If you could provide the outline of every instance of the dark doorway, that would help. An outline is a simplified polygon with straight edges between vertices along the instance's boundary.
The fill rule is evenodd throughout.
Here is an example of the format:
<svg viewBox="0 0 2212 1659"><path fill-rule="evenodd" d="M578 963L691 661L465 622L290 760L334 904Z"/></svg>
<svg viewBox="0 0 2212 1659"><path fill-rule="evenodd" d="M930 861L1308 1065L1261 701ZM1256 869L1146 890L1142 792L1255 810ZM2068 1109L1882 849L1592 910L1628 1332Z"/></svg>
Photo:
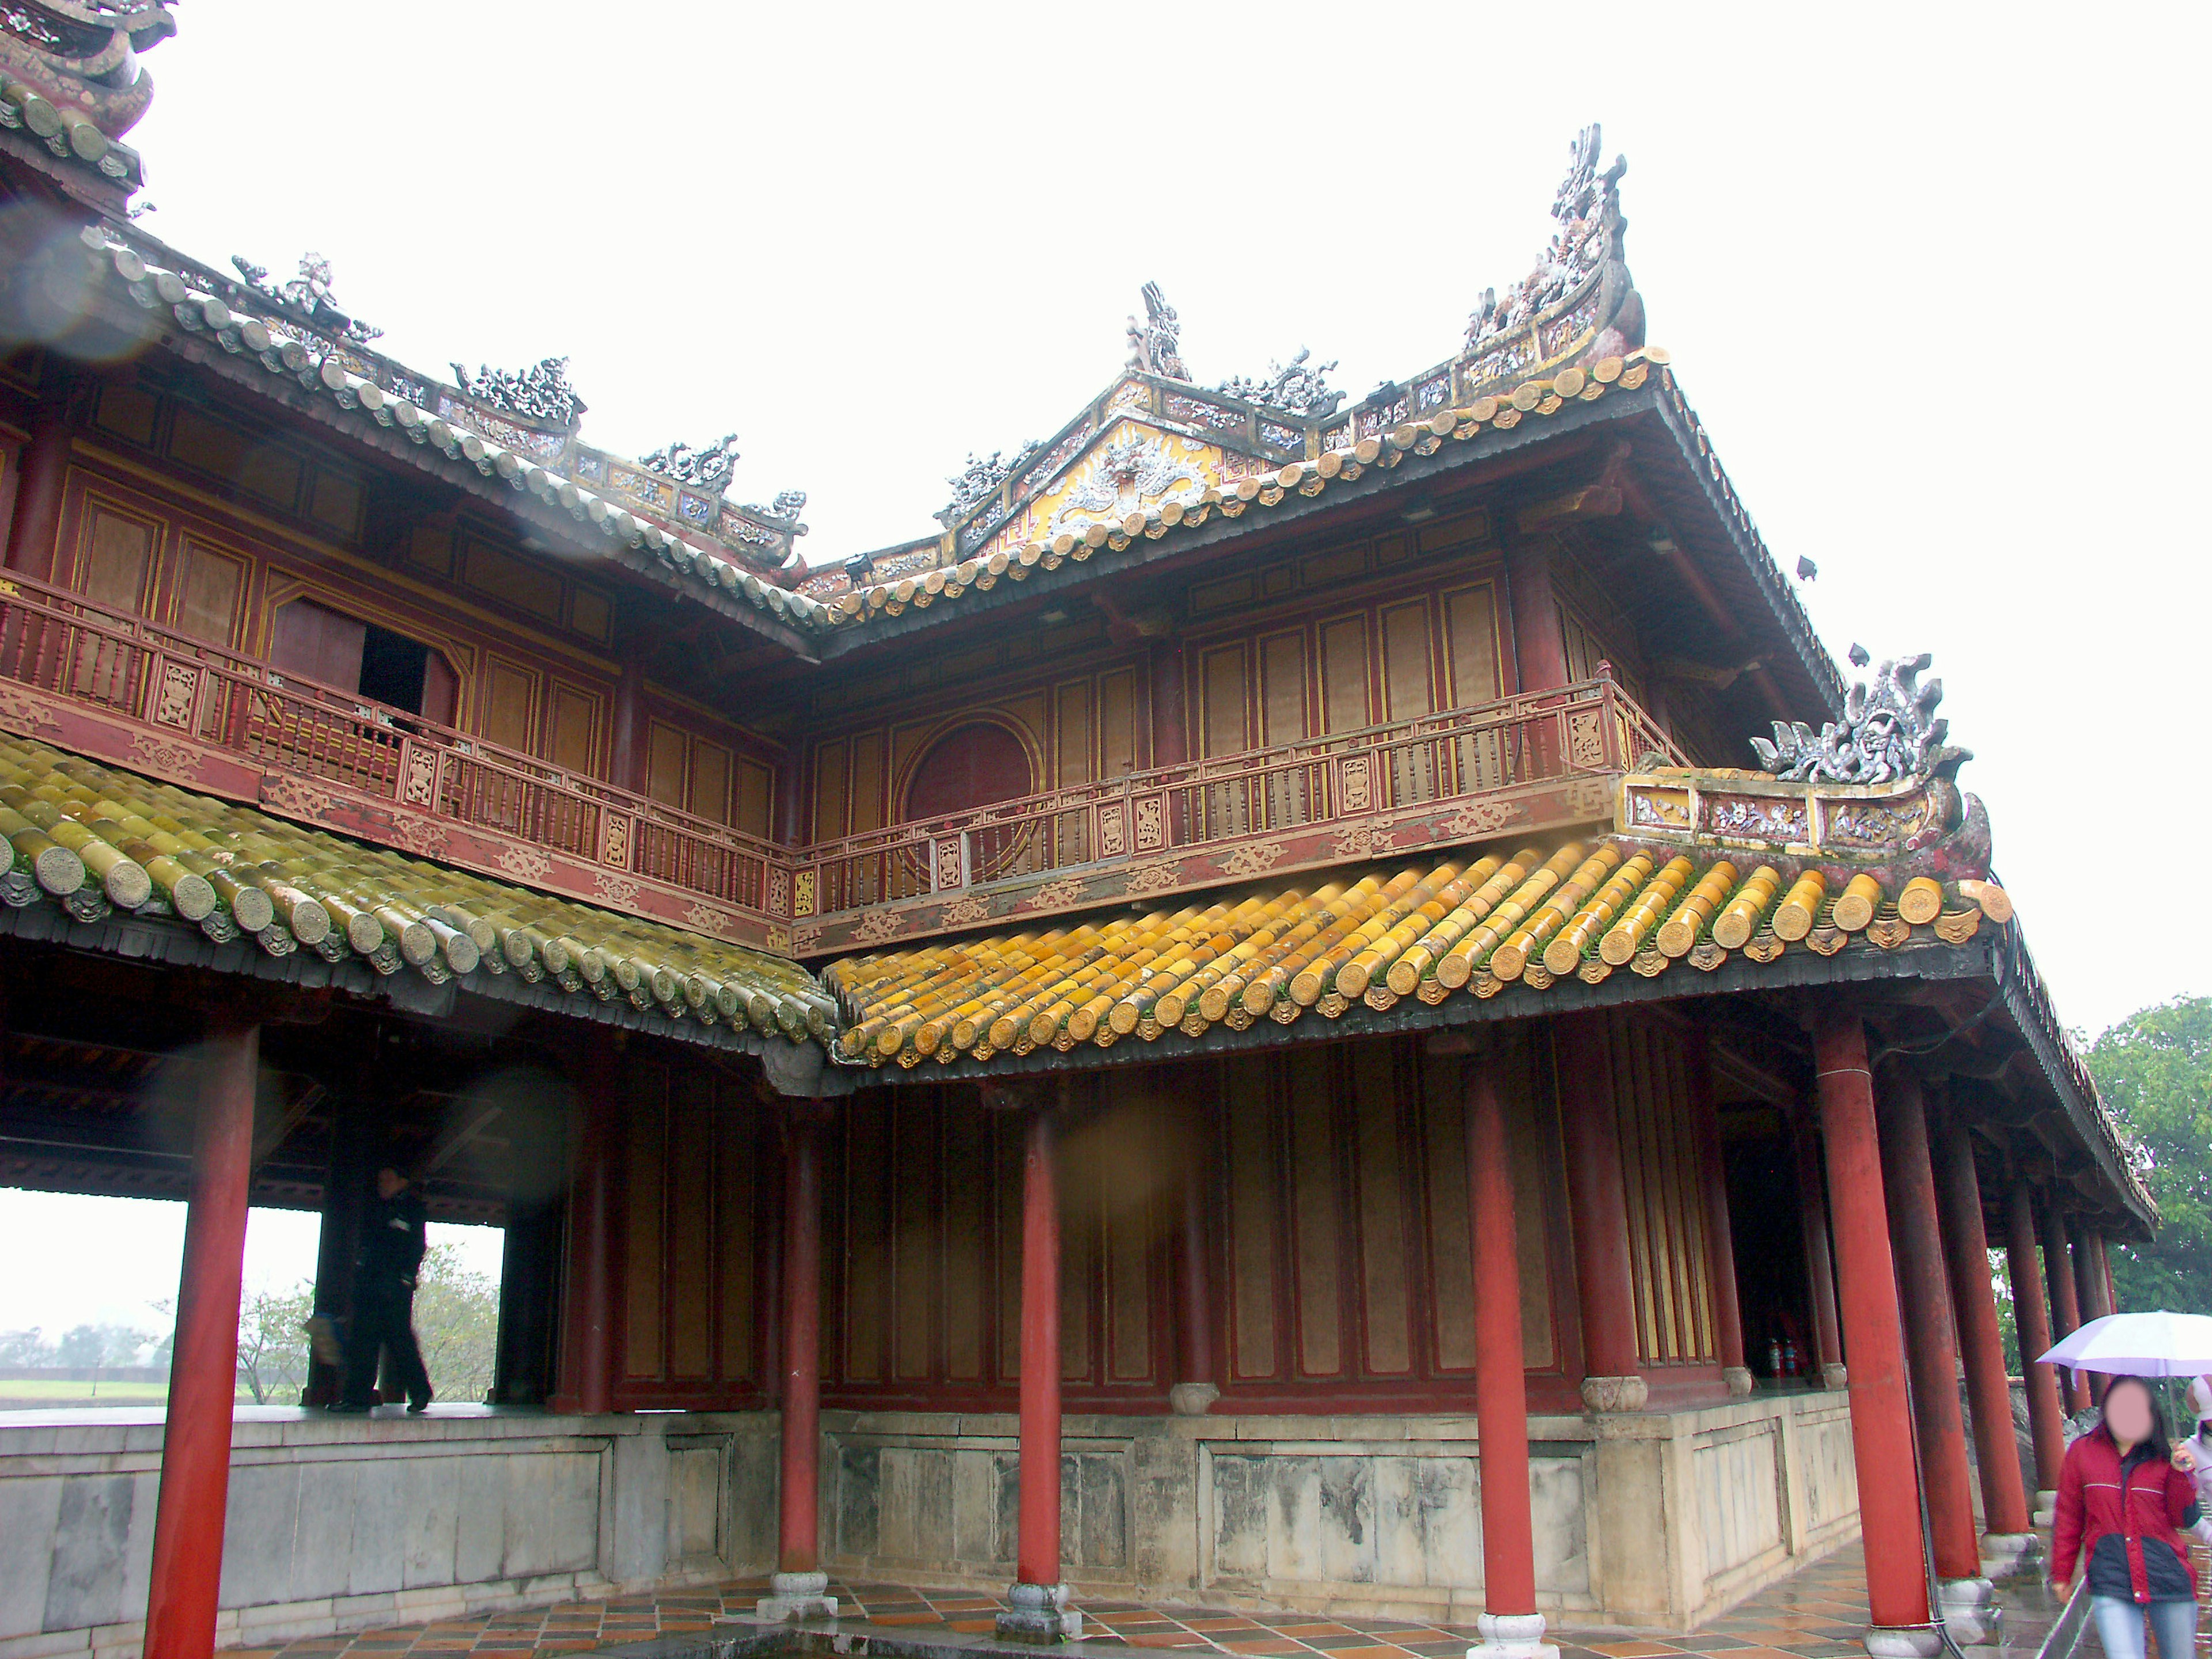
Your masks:
<svg viewBox="0 0 2212 1659"><path fill-rule="evenodd" d="M270 659L281 672L308 678L446 725L453 724L458 701L458 678L447 657L422 642L307 599L295 599L276 611Z"/></svg>
<svg viewBox="0 0 2212 1659"><path fill-rule="evenodd" d="M365 696L412 714L423 714L424 674L430 652L426 645L373 624L366 627L358 690Z"/></svg>

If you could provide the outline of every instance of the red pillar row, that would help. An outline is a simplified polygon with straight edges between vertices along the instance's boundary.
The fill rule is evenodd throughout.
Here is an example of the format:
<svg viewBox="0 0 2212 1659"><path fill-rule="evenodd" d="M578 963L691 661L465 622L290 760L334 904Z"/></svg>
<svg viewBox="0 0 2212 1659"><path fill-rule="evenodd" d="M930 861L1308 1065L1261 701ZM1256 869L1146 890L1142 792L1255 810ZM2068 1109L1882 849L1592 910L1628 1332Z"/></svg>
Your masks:
<svg viewBox="0 0 2212 1659"><path fill-rule="evenodd" d="M1822 1009L1814 1020L1816 1087L1831 1188L1836 1195L1834 1224L1841 1322L1850 1358L1849 1401L1860 1498L1870 1617L1874 1627L1897 1633L1893 1643L1934 1653L1939 1646L1931 1628L1917 1484L1912 1478L1914 1447L1874 1101L1863 1024L1856 1014L1833 1007Z"/></svg>
<svg viewBox="0 0 2212 1659"><path fill-rule="evenodd" d="M1170 1390L1171 1403L1179 1413L1200 1414L1218 1395L1217 1364L1212 1324L1212 1306L1206 1212L1210 1164L1203 1132L1194 1131L1185 1151L1180 1194L1181 1212L1176 1255L1176 1302L1180 1338L1180 1373Z"/></svg>
<svg viewBox="0 0 2212 1659"><path fill-rule="evenodd" d="M1950 1302L1927 1133L1924 1097L1918 1079L1899 1069L1886 1075L1878 1113L1885 1194L1890 1211L1922 1484L1936 1572L1942 1580L1979 1579L1982 1572L1966 1452L1966 1429L1956 1390L1959 1358L1950 1323Z"/></svg>
<svg viewBox="0 0 2212 1659"><path fill-rule="evenodd" d="M42 580L54 578L63 495L72 449L72 429L65 408L66 386L56 391L50 385L44 393L53 400L41 406L21 457L16 494L8 534L5 557L6 566Z"/></svg>
<svg viewBox="0 0 2212 1659"><path fill-rule="evenodd" d="M612 1033L596 1033L585 1060L571 1176L567 1302L562 1355L563 1396L556 1404L588 1415L612 1410L612 1350L615 1339L614 1267L617 1151L622 1082L622 1057Z"/></svg>
<svg viewBox="0 0 2212 1659"><path fill-rule="evenodd" d="M1990 1273L1980 1189L1970 1131L1954 1115L1946 1114L1931 1123L1934 1165L1950 1289L1965 1370L1987 1529L1993 1537L2017 1539L2030 1535L2031 1518L2020 1472L2009 1388Z"/></svg>
<svg viewBox="0 0 2212 1659"><path fill-rule="evenodd" d="M214 1650L236 1382L237 1339L250 1183L259 1033L256 1024L216 1024L204 1045L194 1139L192 1169L155 1520L143 1651L147 1659L208 1659Z"/></svg>
<svg viewBox="0 0 2212 1659"><path fill-rule="evenodd" d="M1616 1109L1611 1087L1609 1035L1605 1015L1588 1012L1565 1016L1554 1023L1554 1053L1583 1350L1583 1399L1595 1411L1638 1410L1645 1403L1648 1388L1641 1376L1632 1301L1630 1249Z"/></svg>
<svg viewBox="0 0 2212 1659"><path fill-rule="evenodd" d="M2055 1193L2046 1192L2043 1202L2037 1206L2043 1248L2045 1276L2049 1287L2052 1341L2062 1341L2079 1328L2081 1322L2069 1243L2067 1224ZM2086 1380L2077 1370L2063 1369L2059 1372L2062 1400L2069 1412L2080 1412L2088 1405Z"/></svg>
<svg viewBox="0 0 2212 1659"><path fill-rule="evenodd" d="M2021 1354L2039 1492L2055 1493L2063 1455L2063 1413L2054 1368L2035 1358L2051 1346L2049 1320L2044 1299L2043 1275L2039 1271L2031 1194L2025 1180L2015 1180L2008 1196L2006 1243L2008 1276L2014 1297L2016 1331Z"/></svg>

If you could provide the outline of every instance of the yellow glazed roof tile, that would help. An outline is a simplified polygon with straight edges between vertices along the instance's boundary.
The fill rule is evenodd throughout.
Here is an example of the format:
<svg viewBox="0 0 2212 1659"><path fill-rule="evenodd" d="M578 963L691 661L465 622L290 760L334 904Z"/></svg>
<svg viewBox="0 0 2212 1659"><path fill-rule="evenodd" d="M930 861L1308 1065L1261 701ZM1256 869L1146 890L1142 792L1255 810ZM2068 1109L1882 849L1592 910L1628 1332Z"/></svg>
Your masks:
<svg viewBox="0 0 2212 1659"><path fill-rule="evenodd" d="M87 923L118 910L191 923L219 945L248 937L272 957L310 949L334 963L356 958L380 975L410 973L440 984L507 975L606 1003L622 1000L646 1015L805 1041L834 1036L834 1006L805 970L782 960L663 926L571 902L292 823L253 809L185 792L21 738L0 732L0 833L11 854L0 883L0 903L16 908L52 902Z"/></svg>
<svg viewBox="0 0 2212 1659"><path fill-rule="evenodd" d="M1820 868L1807 866L1786 888L1777 867L1709 846L1675 852L1605 837L1438 863L1371 869L1310 890L1293 887L1193 908L1107 918L1040 933L994 935L840 961L823 975L847 1024L835 1051L845 1063L873 1066L987 1060L998 1053L1156 1040L1169 1030L1199 1037L1218 1024L1241 1031L1262 1018L1289 1025L1310 1011L1333 1021L1357 1004L1382 1012L1409 994L1432 1006L1460 994L1492 999L1514 984L1539 994L1566 977L1596 984L1624 967L1649 979L1686 968L1710 973L1737 956L1762 966L1794 950L1830 956L1847 948L1892 951L1917 943L1964 944L1984 920L2008 921L2010 901L1992 881L1861 871L1832 894Z"/></svg>

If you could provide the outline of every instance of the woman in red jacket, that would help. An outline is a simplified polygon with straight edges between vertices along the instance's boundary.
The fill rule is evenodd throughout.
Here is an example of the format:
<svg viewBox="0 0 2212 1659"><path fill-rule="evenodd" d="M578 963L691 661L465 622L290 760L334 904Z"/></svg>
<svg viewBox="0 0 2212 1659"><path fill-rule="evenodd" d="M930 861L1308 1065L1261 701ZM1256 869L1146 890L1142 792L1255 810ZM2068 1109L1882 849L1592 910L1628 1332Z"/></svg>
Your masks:
<svg viewBox="0 0 2212 1659"><path fill-rule="evenodd" d="M2193 1479L2174 1466L2160 1413L2148 1384L2137 1376L2119 1376L2107 1384L2100 1425L2069 1446L2060 1474L2051 1561L2052 1588L2063 1599L2080 1560L2092 1599L2092 1613L2107 1659L2147 1659L2145 1614L2155 1632L2160 1659L2191 1659L2197 1617L2194 1577L2181 1531L2199 1520Z"/></svg>

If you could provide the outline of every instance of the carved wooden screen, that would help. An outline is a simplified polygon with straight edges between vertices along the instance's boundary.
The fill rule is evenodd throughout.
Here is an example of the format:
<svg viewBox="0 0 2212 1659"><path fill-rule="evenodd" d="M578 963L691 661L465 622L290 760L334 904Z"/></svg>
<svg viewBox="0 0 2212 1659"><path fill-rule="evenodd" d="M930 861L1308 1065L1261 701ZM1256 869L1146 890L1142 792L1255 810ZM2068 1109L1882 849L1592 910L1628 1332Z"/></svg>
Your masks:
<svg viewBox="0 0 2212 1659"><path fill-rule="evenodd" d="M1211 757L1238 753L1253 747L1246 647L1240 641L1205 650L1200 659L1201 732L1202 756ZM1200 806L1205 819L1204 835L1236 835L1251 829L1253 814L1243 783L1214 786L1206 789Z"/></svg>
<svg viewBox="0 0 2212 1659"><path fill-rule="evenodd" d="M1407 720L1433 712L1436 706L1431 660L1429 605L1424 598L1385 606L1380 611L1384 719L1394 723ZM1390 755L1393 800L1402 805L1436 798L1435 751L1426 744L1397 748Z"/></svg>
<svg viewBox="0 0 2212 1659"><path fill-rule="evenodd" d="M1487 583L1448 592L1443 597L1443 636L1451 707L1463 708L1494 701L1502 696L1494 589ZM1504 781L1504 764L1501 735L1494 731L1459 738L1457 758L1463 787L1496 787Z"/></svg>

